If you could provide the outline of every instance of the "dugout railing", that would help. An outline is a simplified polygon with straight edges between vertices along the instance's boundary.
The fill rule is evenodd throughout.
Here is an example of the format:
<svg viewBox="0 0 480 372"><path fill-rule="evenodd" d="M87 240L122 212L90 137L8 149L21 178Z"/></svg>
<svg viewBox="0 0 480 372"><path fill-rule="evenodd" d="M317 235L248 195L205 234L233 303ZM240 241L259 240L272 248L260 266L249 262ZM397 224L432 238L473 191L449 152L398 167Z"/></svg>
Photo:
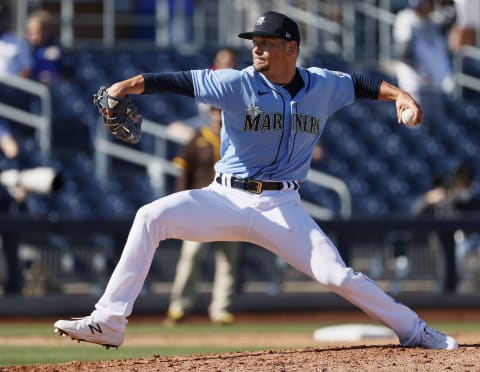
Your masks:
<svg viewBox="0 0 480 372"><path fill-rule="evenodd" d="M32 80L14 76L10 76L0 78L0 89L4 89L3 94L15 93L15 90L26 93L32 97L39 97L40 105L38 112L32 112L26 109L21 109L13 105L0 101L0 117L8 119L34 129L37 136L40 148L44 154L49 154L51 149L51 138L52 108L51 95L48 87L44 84Z"/></svg>
<svg viewBox="0 0 480 372"><path fill-rule="evenodd" d="M480 49L472 46L462 46L455 54L453 60L454 76L456 85L455 92L458 99L463 99L464 95L464 89L470 89L476 92L480 92ZM478 66L477 71L479 75L474 75L465 70L464 66L467 59Z"/></svg>

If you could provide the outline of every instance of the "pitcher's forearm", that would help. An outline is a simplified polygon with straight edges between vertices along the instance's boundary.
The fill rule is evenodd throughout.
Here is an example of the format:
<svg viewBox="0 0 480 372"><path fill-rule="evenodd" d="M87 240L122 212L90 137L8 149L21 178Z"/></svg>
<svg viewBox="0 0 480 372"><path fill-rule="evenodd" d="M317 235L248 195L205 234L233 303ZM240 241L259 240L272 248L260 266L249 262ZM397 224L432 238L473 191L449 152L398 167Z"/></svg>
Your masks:
<svg viewBox="0 0 480 372"><path fill-rule="evenodd" d="M123 98L128 94L141 94L144 92L145 86L144 78L142 74L140 74L128 79L123 81L117 82L107 89L108 94L115 97L119 98Z"/></svg>

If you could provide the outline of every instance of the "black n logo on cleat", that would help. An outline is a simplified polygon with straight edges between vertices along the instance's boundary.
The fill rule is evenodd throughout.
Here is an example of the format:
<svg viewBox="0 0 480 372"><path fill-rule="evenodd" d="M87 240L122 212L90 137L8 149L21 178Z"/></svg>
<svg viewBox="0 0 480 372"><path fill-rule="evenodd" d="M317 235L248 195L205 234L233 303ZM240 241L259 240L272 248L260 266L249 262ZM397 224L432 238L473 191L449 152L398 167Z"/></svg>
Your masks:
<svg viewBox="0 0 480 372"><path fill-rule="evenodd" d="M103 333L103 332L99 324L97 322L96 326L95 326L91 324L88 325L89 328L92 334L95 334L95 330L98 333Z"/></svg>

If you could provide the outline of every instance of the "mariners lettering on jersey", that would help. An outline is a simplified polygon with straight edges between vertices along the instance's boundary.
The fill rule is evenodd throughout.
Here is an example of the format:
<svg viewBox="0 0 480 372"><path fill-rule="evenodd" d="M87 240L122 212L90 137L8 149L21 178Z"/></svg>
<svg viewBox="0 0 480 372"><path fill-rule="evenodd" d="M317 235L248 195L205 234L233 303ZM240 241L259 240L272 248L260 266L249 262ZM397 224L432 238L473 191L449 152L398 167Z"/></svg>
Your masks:
<svg viewBox="0 0 480 372"><path fill-rule="evenodd" d="M259 107L253 104L248 107L245 113L244 126L244 132L252 131L256 132L282 130L283 128L283 115L280 113L269 113L265 114L261 111Z"/></svg>
<svg viewBox="0 0 480 372"><path fill-rule="evenodd" d="M293 115L294 119L294 123L293 130L298 132L302 132L309 133L313 135L317 135L320 131L321 120L313 116L299 113L294 113Z"/></svg>

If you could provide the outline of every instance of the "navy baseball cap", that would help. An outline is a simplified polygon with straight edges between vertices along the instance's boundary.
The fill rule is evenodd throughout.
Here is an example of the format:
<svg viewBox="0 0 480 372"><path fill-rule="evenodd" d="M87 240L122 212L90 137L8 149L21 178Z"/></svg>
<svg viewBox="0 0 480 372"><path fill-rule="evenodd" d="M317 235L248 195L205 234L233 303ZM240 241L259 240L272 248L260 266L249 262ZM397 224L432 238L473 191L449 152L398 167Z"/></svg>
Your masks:
<svg viewBox="0 0 480 372"><path fill-rule="evenodd" d="M299 46L300 42L300 35L297 23L285 15L277 12L266 12L257 19L253 31L251 32L240 33L238 37L251 40L253 36L257 36L278 38L290 41L295 40Z"/></svg>

